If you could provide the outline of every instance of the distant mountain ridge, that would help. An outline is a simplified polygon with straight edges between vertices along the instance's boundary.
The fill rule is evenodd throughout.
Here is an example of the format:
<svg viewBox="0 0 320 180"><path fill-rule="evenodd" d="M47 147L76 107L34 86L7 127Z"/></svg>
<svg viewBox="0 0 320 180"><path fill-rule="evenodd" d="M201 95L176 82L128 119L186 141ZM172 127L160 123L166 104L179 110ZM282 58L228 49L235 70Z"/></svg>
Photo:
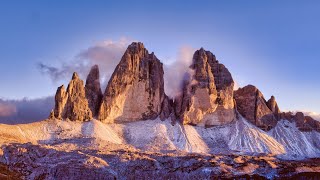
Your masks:
<svg viewBox="0 0 320 180"><path fill-rule="evenodd" d="M253 85L249 85L234 91L234 81L231 74L225 66L219 62L212 53L201 48L194 53L193 60L185 76L180 95L171 99L164 92L163 65L154 53L149 53L142 43L134 42L127 49L116 68L103 94L99 80L99 67L95 65L91 69L84 83L75 71L66 89L63 85L58 87L55 97L55 105L48 119L39 122L12 125L0 124L0 177L19 177L23 179L203 179L226 178L260 178L265 179L319 177L320 145L320 123L302 113L281 112L274 96L266 100L260 90Z"/></svg>
<svg viewBox="0 0 320 180"><path fill-rule="evenodd" d="M234 81L231 74L223 64L219 63L214 54L201 48L194 53L192 64L190 66L190 73L185 74L186 77L181 88L181 95L170 99L166 94L164 90L163 69L163 65L152 51L151 55L141 42L133 42L127 49L116 68L103 94L100 87L99 76L99 69L97 65L93 66L88 76L85 85L75 72L68 86L67 91L62 86L58 88L55 98L55 108L51 116L53 118L85 121L90 120L94 117L106 123L111 123L132 122L142 120L154 119L160 117L162 120L170 118L174 123L176 122L201 126L211 126L227 124L238 119L236 116L238 112L253 124L266 131L274 128L279 120L286 119L291 122L295 122L298 128L303 131L310 131L315 130L320 131L320 122L315 120L309 116L305 116L300 112L294 114L287 112L281 112L273 95L267 102L260 90L251 84L233 92Z"/></svg>

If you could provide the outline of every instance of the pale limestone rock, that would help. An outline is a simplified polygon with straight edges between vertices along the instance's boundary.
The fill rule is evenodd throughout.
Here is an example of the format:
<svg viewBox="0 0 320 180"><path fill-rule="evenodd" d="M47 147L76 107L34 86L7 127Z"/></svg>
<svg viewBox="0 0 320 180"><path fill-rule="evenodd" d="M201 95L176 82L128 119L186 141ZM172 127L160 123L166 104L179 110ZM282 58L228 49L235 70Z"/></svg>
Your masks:
<svg viewBox="0 0 320 180"><path fill-rule="evenodd" d="M54 111L55 110L51 110L49 117L49 119L54 119L55 118Z"/></svg>
<svg viewBox="0 0 320 180"><path fill-rule="evenodd" d="M138 43L134 42L129 46L115 70L106 88L99 112L99 119L104 122L109 123L117 122L117 123L137 121L139 120L154 119L160 115L163 101L165 97L163 75L163 65L152 52L150 55L142 43Z"/></svg>
<svg viewBox="0 0 320 180"><path fill-rule="evenodd" d="M188 81L184 82L183 90L183 94L175 99L175 112L176 114L183 124L191 124L203 126L209 126L227 124L231 122L235 119L235 113L233 95L233 90L234 82L230 73L226 67L218 62L212 53L201 48L200 50L196 51L193 57L193 63L190 67L193 73Z"/></svg>
<svg viewBox="0 0 320 180"><path fill-rule="evenodd" d="M77 73L74 73L72 79L69 84L67 90L68 91L65 91L64 86L60 86L57 91L55 98L55 108L54 110L55 118L62 119L66 119L74 121L78 120L80 121L84 121L92 119L92 113L90 109L89 110L88 102L85 96L85 90L83 81L78 77Z"/></svg>
<svg viewBox="0 0 320 180"><path fill-rule="evenodd" d="M58 86L57 91L55 97L55 101L54 116L59 119L62 119L64 112L64 108L67 101L68 96L64 87L64 85L63 85L59 87Z"/></svg>

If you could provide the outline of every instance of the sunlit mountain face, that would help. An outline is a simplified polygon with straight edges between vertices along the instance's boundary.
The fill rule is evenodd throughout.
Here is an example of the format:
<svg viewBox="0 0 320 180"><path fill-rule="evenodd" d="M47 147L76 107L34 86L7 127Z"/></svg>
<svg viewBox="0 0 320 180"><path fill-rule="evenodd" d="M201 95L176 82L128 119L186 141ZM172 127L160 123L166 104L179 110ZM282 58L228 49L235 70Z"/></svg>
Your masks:
<svg viewBox="0 0 320 180"><path fill-rule="evenodd" d="M150 53L141 42L133 42L128 47L114 71L104 91L101 90L99 65L94 65L90 70L85 82L74 72L68 86L59 86L55 95L53 108L46 119L38 122L12 125L0 124L2 166L9 170L2 171L3 177L20 178L67 178L77 179L82 177L103 179L132 177L139 178L212 178L216 177L231 178L273 178L316 177L319 169L320 145L320 122L302 113L282 112L273 96L267 101L259 89L252 85L234 90L234 81L230 72L224 65L218 62L212 53L201 48L194 53L192 62L181 86L181 91L175 96L168 96L165 91L163 65L154 52Z"/></svg>
<svg viewBox="0 0 320 180"><path fill-rule="evenodd" d="M27 3L4 2L0 9L0 20L5 26L0 31L0 57L1 61L0 78L2 85L0 89L0 179L239 179L317 179L320 175L320 135L318 79L317 65L319 33L318 29L319 3L259 2L226 4L214 1L188 2L155 2L151 4L143 1L121 3L115 2L33 2Z"/></svg>

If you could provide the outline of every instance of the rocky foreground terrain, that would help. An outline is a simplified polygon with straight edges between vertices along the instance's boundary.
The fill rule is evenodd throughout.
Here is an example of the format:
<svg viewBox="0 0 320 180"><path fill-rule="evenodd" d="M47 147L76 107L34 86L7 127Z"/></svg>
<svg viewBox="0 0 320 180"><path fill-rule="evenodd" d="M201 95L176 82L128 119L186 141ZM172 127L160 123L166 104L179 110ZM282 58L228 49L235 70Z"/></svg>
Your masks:
<svg viewBox="0 0 320 180"><path fill-rule="evenodd" d="M282 161L272 156L264 155L257 155L217 154L213 155L209 154L205 155L201 154L175 152L159 153L139 151L123 147L121 149L106 145L99 147L99 151L94 148L84 148L67 151L56 146L65 146L61 142L55 145L46 146L26 144L13 144L4 148L4 153L9 156L6 160L9 166L1 164L0 177L5 178L23 178L27 177L30 179L151 179L182 179L241 178L279 179L284 178L296 178L315 179L319 178L319 168L320 159L312 159L301 161ZM92 139L85 139L72 141L82 141L83 146L91 144ZM63 142L67 144L75 142Z"/></svg>
<svg viewBox="0 0 320 180"><path fill-rule="evenodd" d="M1 125L2 148L0 153L1 177L6 177L26 179L132 179L146 179L150 178L159 179L209 179L215 177L227 178L242 177L264 178L269 179L300 177L318 177L320 159L314 154L309 154L309 159L303 156L309 152L301 152L303 148L298 151L286 148L269 135L245 122L223 126L204 129L187 125L183 126L177 125L172 126L169 122L158 120L151 120L126 124L104 124L97 120L82 123L78 122L54 120L49 120L41 122L17 126ZM243 128L244 134L240 134L232 129ZM285 156L287 152L291 156Z"/></svg>
<svg viewBox="0 0 320 180"><path fill-rule="evenodd" d="M320 177L320 122L302 113L281 112L274 96L267 100L256 86L249 85L234 91L234 81L231 74L225 66L219 62L212 53L201 48L194 53L192 64L185 74L185 78L181 85L181 93L176 97L170 97L165 93L163 75L163 65L153 52L149 53L142 43L133 42L127 49L115 70L104 92L101 89L99 78L99 66L93 66L84 84L75 71L66 89L62 84L57 90L55 97L55 106L47 120L28 124L12 125L0 124L0 178L9 179L183 179L244 178L280 179L285 178L316 179Z"/></svg>

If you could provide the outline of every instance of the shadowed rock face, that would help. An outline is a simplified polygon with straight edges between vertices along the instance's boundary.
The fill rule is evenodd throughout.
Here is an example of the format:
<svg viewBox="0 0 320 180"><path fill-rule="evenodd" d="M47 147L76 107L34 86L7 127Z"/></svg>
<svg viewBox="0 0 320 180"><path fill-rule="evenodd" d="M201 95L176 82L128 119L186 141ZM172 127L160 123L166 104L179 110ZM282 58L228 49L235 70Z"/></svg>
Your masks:
<svg viewBox="0 0 320 180"><path fill-rule="evenodd" d="M295 122L298 129L302 131L310 131L315 130L320 131L320 122L315 120L308 116L304 116L303 112L298 112L294 114L290 112L281 112L278 106L274 96L272 96L267 102L264 98L263 95L254 85L249 85L242 88L240 88L234 92L234 96L237 106L237 110L239 113L253 124L259 127L264 130L268 130L274 127L280 119L285 119L291 122Z"/></svg>
<svg viewBox="0 0 320 180"><path fill-rule="evenodd" d="M189 80L184 83L183 94L175 99L175 110L176 114L183 124L207 125L207 126L227 124L234 120L235 116L233 93L234 82L230 73L226 67L218 62L212 53L201 48L194 53L193 59L193 63L190 67L193 72Z"/></svg>
<svg viewBox="0 0 320 180"><path fill-rule="evenodd" d="M85 89L83 81L78 77L77 73L74 73L72 79L69 84L66 92L63 85L58 88L57 91L55 98L55 105L54 114L55 118L62 119L68 119L74 121L76 120L83 121L92 119L92 114L90 108L89 110L88 102L85 95Z"/></svg>
<svg viewBox="0 0 320 180"><path fill-rule="evenodd" d="M295 122L297 127L300 131L310 131L315 130L319 132L320 132L320 122L316 120L309 116L305 116L302 112L296 112L296 114L294 114L291 112L283 112L280 114L280 118L282 119L286 119L290 121L291 122Z"/></svg>
<svg viewBox="0 0 320 180"><path fill-rule="evenodd" d="M272 97L267 101L267 105L271 111L272 111L274 115L277 120L280 120L280 113L281 113L276 101L274 96L270 96Z"/></svg>
<svg viewBox="0 0 320 180"><path fill-rule="evenodd" d="M86 81L85 90L86 98L87 98L90 110L91 110L94 117L98 115L98 113L100 106L102 98L102 93L100 85L99 70L98 65L94 65L91 69L87 77Z"/></svg>
<svg viewBox="0 0 320 180"><path fill-rule="evenodd" d="M249 85L242 88L240 88L234 92L235 102L236 100L237 108L238 112L253 124L261 128L266 130L270 128L275 126L277 122L277 119L275 115L276 114L278 115L280 112L274 97L269 100L267 104L267 102L262 94L255 86ZM269 109L270 106L273 110Z"/></svg>
<svg viewBox="0 0 320 180"><path fill-rule="evenodd" d="M63 84L62 86L58 87L56 92L55 99L54 116L55 118L62 119L62 118L64 115L64 109L68 96L67 98L67 94L64 86Z"/></svg>
<svg viewBox="0 0 320 180"><path fill-rule="evenodd" d="M109 82L105 91L99 113L99 119L106 123L119 122L128 122L149 119L155 119L161 112L162 106L165 96L164 90L163 69L163 65L152 52L150 55L142 43L138 43L134 42L129 46L115 70Z"/></svg>

